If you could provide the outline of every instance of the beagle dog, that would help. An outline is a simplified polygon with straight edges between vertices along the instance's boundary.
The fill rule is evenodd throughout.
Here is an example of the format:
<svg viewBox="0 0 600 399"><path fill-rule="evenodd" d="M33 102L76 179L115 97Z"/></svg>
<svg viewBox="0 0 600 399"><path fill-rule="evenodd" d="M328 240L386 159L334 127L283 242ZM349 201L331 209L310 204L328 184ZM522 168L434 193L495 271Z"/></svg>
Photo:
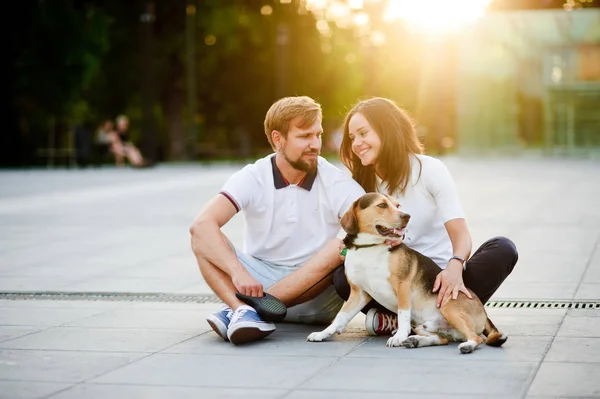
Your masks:
<svg viewBox="0 0 600 399"><path fill-rule="evenodd" d="M450 297L437 308L436 303L437 294L432 292L436 276L442 269L429 258L409 248L403 243L391 248L385 244L387 239L401 240L411 216L400 211L398 202L392 197L377 193L367 193L357 200L340 221L347 235L343 241L348 249L345 260L345 271L350 287L349 297L329 327L322 331L310 334L306 340L313 342L325 340L336 332L340 334L350 321L373 299L398 316L398 328L395 333L387 342L386 346L412 348L436 345L444 345L451 341L461 342L458 347L461 353L471 353L485 340L486 345L499 346L506 342L507 336L499 332L487 315L483 303L470 289L472 300L461 292L455 301ZM417 335L409 336L412 328Z"/></svg>

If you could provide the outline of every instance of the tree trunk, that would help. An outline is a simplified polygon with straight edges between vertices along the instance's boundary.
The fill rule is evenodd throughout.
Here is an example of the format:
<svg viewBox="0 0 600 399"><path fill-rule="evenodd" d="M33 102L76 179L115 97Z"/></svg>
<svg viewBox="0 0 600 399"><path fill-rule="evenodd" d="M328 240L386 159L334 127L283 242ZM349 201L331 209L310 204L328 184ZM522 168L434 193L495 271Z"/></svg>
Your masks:
<svg viewBox="0 0 600 399"><path fill-rule="evenodd" d="M187 159L186 144L186 134L184 122L183 105L183 94L179 89L174 89L170 91L166 109L167 131L168 131L167 135L169 139L168 148L168 160L183 160Z"/></svg>

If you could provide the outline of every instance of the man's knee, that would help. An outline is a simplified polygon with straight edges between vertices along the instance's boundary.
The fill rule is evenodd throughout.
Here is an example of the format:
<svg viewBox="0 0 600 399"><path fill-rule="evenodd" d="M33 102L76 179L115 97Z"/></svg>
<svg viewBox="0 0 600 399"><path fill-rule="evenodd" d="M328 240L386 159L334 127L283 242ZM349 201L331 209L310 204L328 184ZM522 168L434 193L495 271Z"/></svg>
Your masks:
<svg viewBox="0 0 600 399"><path fill-rule="evenodd" d="M288 322L307 324L319 324L326 325L331 323L343 305L343 301L330 285L326 290L310 301L294 306L288 308L288 312L285 320Z"/></svg>

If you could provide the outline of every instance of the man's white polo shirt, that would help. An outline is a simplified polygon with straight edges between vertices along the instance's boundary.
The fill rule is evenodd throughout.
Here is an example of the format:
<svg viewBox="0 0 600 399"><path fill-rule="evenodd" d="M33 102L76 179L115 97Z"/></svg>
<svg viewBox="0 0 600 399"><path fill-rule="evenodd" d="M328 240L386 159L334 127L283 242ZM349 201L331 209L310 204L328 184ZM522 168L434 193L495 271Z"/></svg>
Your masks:
<svg viewBox="0 0 600 399"><path fill-rule="evenodd" d="M284 179L275 163L275 153L245 167L231 176L223 187L221 193L229 199L238 211L242 211L245 223L243 252L259 259L280 265L291 266L299 266L308 260L329 240L337 236L340 230L339 220L350 207L354 201L364 194L362 187L352 179L350 175L337 168L320 156L316 174L310 174L298 185L290 184Z"/></svg>

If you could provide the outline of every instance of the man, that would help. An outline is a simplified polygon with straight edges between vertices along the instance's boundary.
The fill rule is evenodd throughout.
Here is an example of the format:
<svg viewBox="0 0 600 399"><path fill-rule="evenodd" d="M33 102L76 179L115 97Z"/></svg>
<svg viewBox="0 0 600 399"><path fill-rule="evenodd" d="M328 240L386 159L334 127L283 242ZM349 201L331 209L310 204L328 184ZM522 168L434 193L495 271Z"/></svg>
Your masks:
<svg viewBox="0 0 600 399"><path fill-rule="evenodd" d="M190 229L192 245L201 272L208 285L226 305L223 310L208 316L207 321L218 335L236 345L264 338L275 330L275 326L262 320L255 310L235 297L236 290L245 295L261 297L265 291L281 300L289 308L285 321L304 323L328 323L335 317L343 302L333 289L331 273L343 260L340 254L343 244L337 236L340 231L339 220L351 204L365 192L352 178L319 156L322 143L322 113L320 105L308 96L282 98L271 106L266 115L264 126L266 136L275 153L248 165L230 177L219 194L212 199L199 214ZM235 249L220 230L239 210L245 218L244 245L242 250Z"/></svg>

